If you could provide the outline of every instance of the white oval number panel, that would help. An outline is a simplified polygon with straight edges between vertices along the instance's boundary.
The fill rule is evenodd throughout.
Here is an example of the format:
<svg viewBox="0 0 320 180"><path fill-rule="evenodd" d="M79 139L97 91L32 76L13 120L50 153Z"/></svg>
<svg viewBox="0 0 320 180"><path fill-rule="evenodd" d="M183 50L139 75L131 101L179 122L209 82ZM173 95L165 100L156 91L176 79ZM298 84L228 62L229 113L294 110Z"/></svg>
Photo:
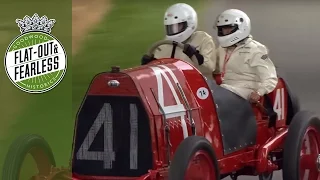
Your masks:
<svg viewBox="0 0 320 180"><path fill-rule="evenodd" d="M197 92L197 96L198 98L203 100L207 98L208 98L209 94L209 92L207 88L203 87L202 87L198 89Z"/></svg>

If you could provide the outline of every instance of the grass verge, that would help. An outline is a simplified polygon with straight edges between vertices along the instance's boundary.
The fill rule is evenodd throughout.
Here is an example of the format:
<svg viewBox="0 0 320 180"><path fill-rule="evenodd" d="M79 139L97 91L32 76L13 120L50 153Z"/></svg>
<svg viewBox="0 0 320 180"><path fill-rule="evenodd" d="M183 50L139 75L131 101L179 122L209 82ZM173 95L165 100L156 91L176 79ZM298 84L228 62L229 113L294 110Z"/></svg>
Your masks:
<svg viewBox="0 0 320 180"><path fill-rule="evenodd" d="M70 155L73 128L71 96L71 69L70 65L71 57L71 26L72 22L71 9L71 0L58 0L54 1L44 0L33 0L27 1L19 0L15 1L7 0L3 0L0 4L2 9L0 12L0 34L1 38L0 45L0 51L3 56L9 44L16 36L20 34L19 29L15 22L16 18L22 18L26 15L32 16L34 13L38 13L40 17L46 14L48 18L56 19L56 23L51 33L60 40L69 54L68 60L69 64L67 73L64 79L59 86L49 92L42 94L29 94L21 91L14 86L7 77L4 68L0 68L0 115L1 113L0 125L0 178L2 173L2 168L5 156L12 141L19 135L27 133L36 133L47 139L56 155L58 165L66 164Z"/></svg>

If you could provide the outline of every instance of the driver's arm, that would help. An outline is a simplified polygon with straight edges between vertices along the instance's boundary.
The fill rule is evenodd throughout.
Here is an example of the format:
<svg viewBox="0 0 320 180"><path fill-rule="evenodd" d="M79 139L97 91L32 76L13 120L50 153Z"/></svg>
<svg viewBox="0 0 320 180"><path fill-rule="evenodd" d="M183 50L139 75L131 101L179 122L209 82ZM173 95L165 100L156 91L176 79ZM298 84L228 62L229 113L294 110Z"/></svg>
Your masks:
<svg viewBox="0 0 320 180"><path fill-rule="evenodd" d="M203 56L204 60L202 65L199 66L199 70L203 73L206 73L211 74L215 71L216 65L216 50L214 42L211 36L205 36L200 47L199 48L199 53Z"/></svg>
<svg viewBox="0 0 320 180"><path fill-rule="evenodd" d="M249 61L251 67L255 68L255 70L260 79L261 84L257 91L261 96L262 96L271 92L274 90L278 82L277 74L276 71L275 67L273 63L268 56L268 54L266 51L262 51L254 54L253 53L253 57L250 62Z"/></svg>

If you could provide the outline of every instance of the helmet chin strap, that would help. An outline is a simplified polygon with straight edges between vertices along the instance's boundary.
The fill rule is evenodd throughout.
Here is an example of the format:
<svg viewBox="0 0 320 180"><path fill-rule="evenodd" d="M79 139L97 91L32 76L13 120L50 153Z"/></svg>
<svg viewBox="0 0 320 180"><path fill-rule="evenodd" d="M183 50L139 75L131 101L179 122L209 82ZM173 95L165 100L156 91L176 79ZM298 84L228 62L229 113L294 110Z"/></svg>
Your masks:
<svg viewBox="0 0 320 180"><path fill-rule="evenodd" d="M246 40L249 39L250 36L247 36L247 37L235 44L237 44L237 45L245 43Z"/></svg>
<svg viewBox="0 0 320 180"><path fill-rule="evenodd" d="M226 49L231 50L235 49L237 46L235 43L234 45L233 45L226 47Z"/></svg>
<svg viewBox="0 0 320 180"><path fill-rule="evenodd" d="M235 44L228 47L225 48L230 48L231 49L236 47L245 43L246 40L250 38L250 35L248 36L242 40Z"/></svg>
<svg viewBox="0 0 320 180"><path fill-rule="evenodd" d="M192 35L185 40L181 42L181 43L185 44L190 38L191 40Z"/></svg>

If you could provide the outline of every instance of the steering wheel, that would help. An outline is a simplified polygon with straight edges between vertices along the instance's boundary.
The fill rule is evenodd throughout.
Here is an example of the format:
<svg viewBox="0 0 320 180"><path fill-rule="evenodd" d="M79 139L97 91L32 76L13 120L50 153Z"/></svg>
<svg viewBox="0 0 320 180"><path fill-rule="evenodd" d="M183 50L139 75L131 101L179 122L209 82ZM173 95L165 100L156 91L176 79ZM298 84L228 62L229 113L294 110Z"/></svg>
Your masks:
<svg viewBox="0 0 320 180"><path fill-rule="evenodd" d="M155 42L147 52L147 55L150 56L154 55L155 50L160 46L163 45L168 44L166 45L171 45L176 46L183 50L184 49L184 45L181 43L170 40L162 40Z"/></svg>
<svg viewBox="0 0 320 180"><path fill-rule="evenodd" d="M167 44L168 45L172 45L178 47L183 50L184 48L184 44L170 40L162 40L158 41L152 45L150 49L147 51L147 55L151 57L153 56L156 50L159 46ZM192 55L191 60L192 61L186 60L185 61L192 63L194 66L194 62L197 62L197 60L196 60L194 55L193 57ZM172 57L170 58L174 58L175 52L174 52ZM172 51L172 53L174 49L173 47ZM190 59L189 57L188 59Z"/></svg>

